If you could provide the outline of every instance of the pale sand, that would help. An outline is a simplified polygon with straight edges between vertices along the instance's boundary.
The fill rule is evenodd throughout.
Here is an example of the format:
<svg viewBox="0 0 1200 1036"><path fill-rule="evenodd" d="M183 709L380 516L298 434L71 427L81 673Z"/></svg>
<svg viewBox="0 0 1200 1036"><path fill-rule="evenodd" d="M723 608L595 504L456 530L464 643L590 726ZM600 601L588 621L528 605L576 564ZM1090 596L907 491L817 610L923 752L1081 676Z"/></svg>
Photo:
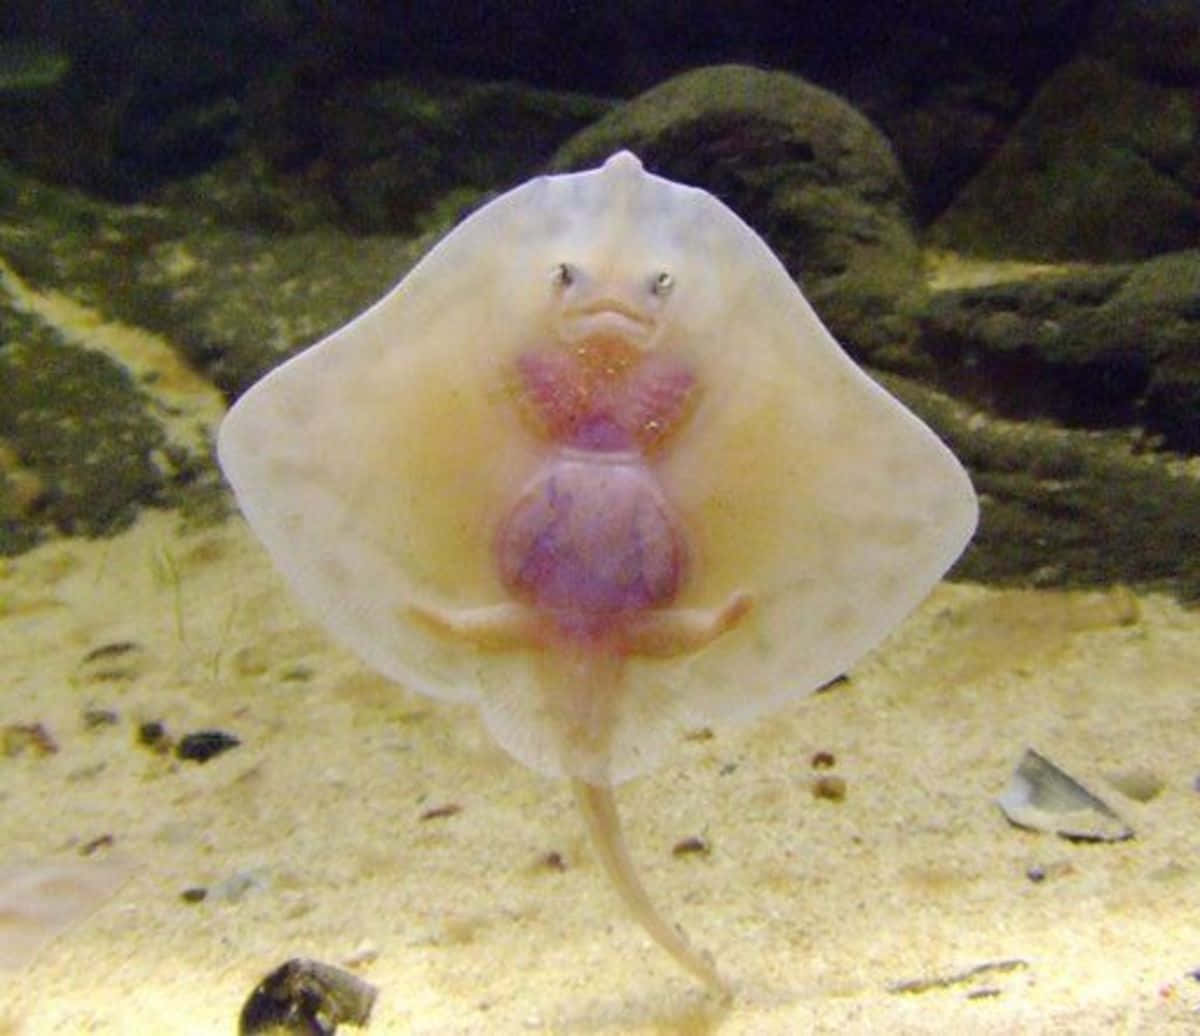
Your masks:
<svg viewBox="0 0 1200 1036"><path fill-rule="evenodd" d="M0 972L0 1033L232 1033L243 1000L266 972L296 954L336 964L360 957L359 973L381 989L369 1033L941 1033L1197 1032L1200 1018L1200 891L1200 614L1159 596L1139 599L1139 621L1122 626L1120 601L946 586L844 685L743 729L680 743L670 766L619 791L630 846L656 903L714 957L736 991L729 1006L714 1002L626 919L588 850L567 787L534 776L493 748L472 712L424 701L368 673L302 617L241 522L181 536L171 515L151 515L115 541L56 543L5 564L0 586L0 723L45 723L60 751L0 758L0 861L76 857L77 845L107 833L137 869L112 899L45 947L25 970ZM1010 828L992 802L1026 745L1036 746L1110 802L1138 831L1133 842L1086 846ZM201 766L157 755L134 742L138 722L160 718L174 735L212 726L237 734L243 745ZM919 994L890 993L888 985L1014 957L1028 966ZM849 790L842 803L813 798L811 755L829 750ZM1146 767L1166 783L1146 804L1126 800L1103 775ZM249 872L259 880L239 898L183 903L180 892ZM86 732L80 716L89 705L117 710L117 725ZM143 650L83 665L88 650L127 639ZM672 855L672 845L693 834L709 840L710 855ZM455 802L458 814L422 821L422 811ZM538 864L549 851L562 853L565 871ZM1040 884L1025 875L1033 864L1050 873Z"/></svg>

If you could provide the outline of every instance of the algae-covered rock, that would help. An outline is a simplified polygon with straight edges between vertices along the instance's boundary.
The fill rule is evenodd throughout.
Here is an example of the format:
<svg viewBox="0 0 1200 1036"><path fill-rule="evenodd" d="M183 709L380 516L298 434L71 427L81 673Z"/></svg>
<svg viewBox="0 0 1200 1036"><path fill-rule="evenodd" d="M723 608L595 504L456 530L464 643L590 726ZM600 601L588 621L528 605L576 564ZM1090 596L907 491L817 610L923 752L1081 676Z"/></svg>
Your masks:
<svg viewBox="0 0 1200 1036"><path fill-rule="evenodd" d="M1200 450L1200 251L1191 250L1158 257L1142 263L1071 267L967 287L935 292L921 318L921 344L935 360L934 369L941 384L1000 414L1019 418L1052 417L1070 424L1100 429L1137 425L1160 437L1172 450Z"/></svg>
<svg viewBox="0 0 1200 1036"><path fill-rule="evenodd" d="M1194 82L1166 83L1137 78L1116 64L1086 56L1067 64L1049 79L987 166L970 182L930 230L933 243L969 254L1047 259L1130 260L1190 247L1200 238L1200 115Z"/></svg>
<svg viewBox="0 0 1200 1036"><path fill-rule="evenodd" d="M289 354L312 342L374 301L402 275L431 241L379 236L357 237L329 226L298 233L232 226L213 220L183 199L176 205L126 206L100 202L69 190L47 186L0 166L0 258L36 291L56 291L107 316L164 335L197 370L233 397Z"/></svg>
<svg viewBox="0 0 1200 1036"><path fill-rule="evenodd" d="M975 535L950 577L1001 585L1084 588L1123 584L1169 592L1189 601L1200 601L1200 469L1192 462L1147 450L1143 436L1131 431L1099 432L1058 427L1046 422L1005 420L971 409L928 386L895 375L880 375L883 384L932 426L968 468L980 499L980 523Z"/></svg>
<svg viewBox="0 0 1200 1036"><path fill-rule="evenodd" d="M322 110L320 155L330 172L329 189L338 200L345 225L358 232L412 234L429 228L428 215L448 195L471 190L477 195L527 179L567 136L600 118L613 103L587 95L537 90L514 83L473 83L460 81L414 84L400 80L384 80L364 85L352 83L332 97Z"/></svg>
<svg viewBox="0 0 1200 1036"><path fill-rule="evenodd" d="M262 87L240 150L198 174L170 182L154 192L156 202L201 214L211 221L247 230L302 231L338 227L356 234L412 236L446 223L441 214L460 215L487 193L531 176L561 141L611 108L612 101L580 94L540 90L519 84L456 80L354 79L312 96L294 86Z"/></svg>
<svg viewBox="0 0 1200 1036"><path fill-rule="evenodd" d="M71 66L71 57L60 48L48 42L32 38L14 38L0 40L0 96L7 94L26 94L41 91L57 85L63 80Z"/></svg>
<svg viewBox="0 0 1200 1036"><path fill-rule="evenodd" d="M13 463L7 472L0 468L0 501L7 503L0 517L0 553L13 553L31 545L52 530L69 534L98 535L116 531L132 523L139 506L158 500L166 480L163 450L167 444L163 429L147 415L147 400L126 371L103 354L66 345L33 321L7 311L0 314L0 436ZM38 491L30 497L27 491L30 472L36 472Z"/></svg>

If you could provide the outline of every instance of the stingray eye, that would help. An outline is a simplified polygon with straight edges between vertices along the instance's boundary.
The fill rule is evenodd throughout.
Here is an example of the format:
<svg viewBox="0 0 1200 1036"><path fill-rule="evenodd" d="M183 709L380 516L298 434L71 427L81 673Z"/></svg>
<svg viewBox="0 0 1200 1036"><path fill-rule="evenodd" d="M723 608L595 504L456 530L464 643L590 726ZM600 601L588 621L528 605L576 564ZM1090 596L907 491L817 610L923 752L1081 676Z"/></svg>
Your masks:
<svg viewBox="0 0 1200 1036"><path fill-rule="evenodd" d="M669 272L663 271L653 277L651 281L650 288L651 293L659 297L665 297L670 293L674 286L674 278Z"/></svg>
<svg viewBox="0 0 1200 1036"><path fill-rule="evenodd" d="M577 273L574 267L567 263L558 263L554 269L552 280L554 287L561 289L566 288L572 285L577 278Z"/></svg>

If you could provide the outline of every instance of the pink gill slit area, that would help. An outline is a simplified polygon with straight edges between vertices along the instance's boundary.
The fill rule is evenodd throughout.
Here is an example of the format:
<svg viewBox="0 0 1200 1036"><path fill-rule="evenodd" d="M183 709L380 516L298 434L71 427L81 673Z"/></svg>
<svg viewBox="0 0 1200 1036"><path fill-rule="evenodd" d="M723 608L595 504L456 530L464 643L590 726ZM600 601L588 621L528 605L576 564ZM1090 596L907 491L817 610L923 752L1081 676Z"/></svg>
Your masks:
<svg viewBox="0 0 1200 1036"><path fill-rule="evenodd" d="M564 635L577 642L619 644L625 629L646 611L671 604L686 579L688 554L684 535L647 460L688 417L696 392L696 378L682 357L658 353L645 354L622 341L598 340L567 348L534 349L516 358L519 404L534 433L557 447L499 526L495 541L496 564L503 584L514 597L534 608Z"/></svg>
<svg viewBox="0 0 1200 1036"><path fill-rule="evenodd" d="M647 455L657 451L673 432L683 426L694 404L696 378L679 356L656 353L646 355L620 343L590 343L572 350L553 348L523 353L516 361L521 407L537 435L556 444L583 449L636 449Z"/></svg>

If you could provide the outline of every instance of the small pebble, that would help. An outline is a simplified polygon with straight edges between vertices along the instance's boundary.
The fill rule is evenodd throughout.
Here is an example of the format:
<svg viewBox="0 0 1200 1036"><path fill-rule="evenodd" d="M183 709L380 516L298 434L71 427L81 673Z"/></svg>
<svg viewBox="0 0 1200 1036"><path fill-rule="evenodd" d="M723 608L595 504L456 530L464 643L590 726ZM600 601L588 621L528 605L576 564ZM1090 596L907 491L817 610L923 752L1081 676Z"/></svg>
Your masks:
<svg viewBox="0 0 1200 1036"><path fill-rule="evenodd" d="M59 747L43 723L37 722L29 724L16 723L5 725L2 729L2 746L4 755L11 758L19 756L26 752L41 757L57 753Z"/></svg>
<svg viewBox="0 0 1200 1036"><path fill-rule="evenodd" d="M87 652L82 660L85 664L99 659L112 658L125 654L138 648L137 643L130 641L116 641L99 646Z"/></svg>
<svg viewBox="0 0 1200 1036"><path fill-rule="evenodd" d="M100 708L87 708L82 715L84 729L93 730L103 727L116 725L119 717L115 710Z"/></svg>
<svg viewBox="0 0 1200 1036"><path fill-rule="evenodd" d="M164 723L157 721L147 721L139 725L137 735L137 741L141 745L159 753L164 753L171 747Z"/></svg>
<svg viewBox="0 0 1200 1036"><path fill-rule="evenodd" d="M821 775L813 779L811 783L811 790L814 797L834 802L840 802L844 800L847 790L847 784L843 778L832 775Z"/></svg>
<svg viewBox="0 0 1200 1036"><path fill-rule="evenodd" d="M205 730L183 735L176 749L176 756L181 759L203 763L224 752L240 745L240 741L236 736L217 730Z"/></svg>
<svg viewBox="0 0 1200 1036"><path fill-rule="evenodd" d="M186 889L180 894L180 898L186 903L193 904L199 903L203 901L207 898L208 892L206 888L197 886Z"/></svg>
<svg viewBox="0 0 1200 1036"><path fill-rule="evenodd" d="M1051 878L1061 878L1074 873L1074 868L1069 860L1059 860L1048 863L1034 863L1028 866L1025 872L1027 879L1036 884L1041 883Z"/></svg>
<svg viewBox="0 0 1200 1036"><path fill-rule="evenodd" d="M85 856L90 856L98 850L102 848L110 848L114 843L114 837L110 834L106 833L89 840L82 845L79 850L80 855Z"/></svg>
<svg viewBox="0 0 1200 1036"><path fill-rule="evenodd" d="M689 836L677 842L672 849L672 854L677 857L694 854L708 854L710 850L709 842L698 836Z"/></svg>
<svg viewBox="0 0 1200 1036"><path fill-rule="evenodd" d="M565 859L561 853L557 851L549 851L542 856L539 861L540 867L547 870L558 872L566 871L567 867Z"/></svg>
<svg viewBox="0 0 1200 1036"><path fill-rule="evenodd" d="M81 663L81 678L91 683L127 683L137 679L145 671L148 661L140 644L130 641L116 641L98 646L84 656Z"/></svg>
<svg viewBox="0 0 1200 1036"><path fill-rule="evenodd" d="M310 667L303 665L297 665L283 672L281 678L283 681L296 682L305 682L311 680L314 675L314 670Z"/></svg>

